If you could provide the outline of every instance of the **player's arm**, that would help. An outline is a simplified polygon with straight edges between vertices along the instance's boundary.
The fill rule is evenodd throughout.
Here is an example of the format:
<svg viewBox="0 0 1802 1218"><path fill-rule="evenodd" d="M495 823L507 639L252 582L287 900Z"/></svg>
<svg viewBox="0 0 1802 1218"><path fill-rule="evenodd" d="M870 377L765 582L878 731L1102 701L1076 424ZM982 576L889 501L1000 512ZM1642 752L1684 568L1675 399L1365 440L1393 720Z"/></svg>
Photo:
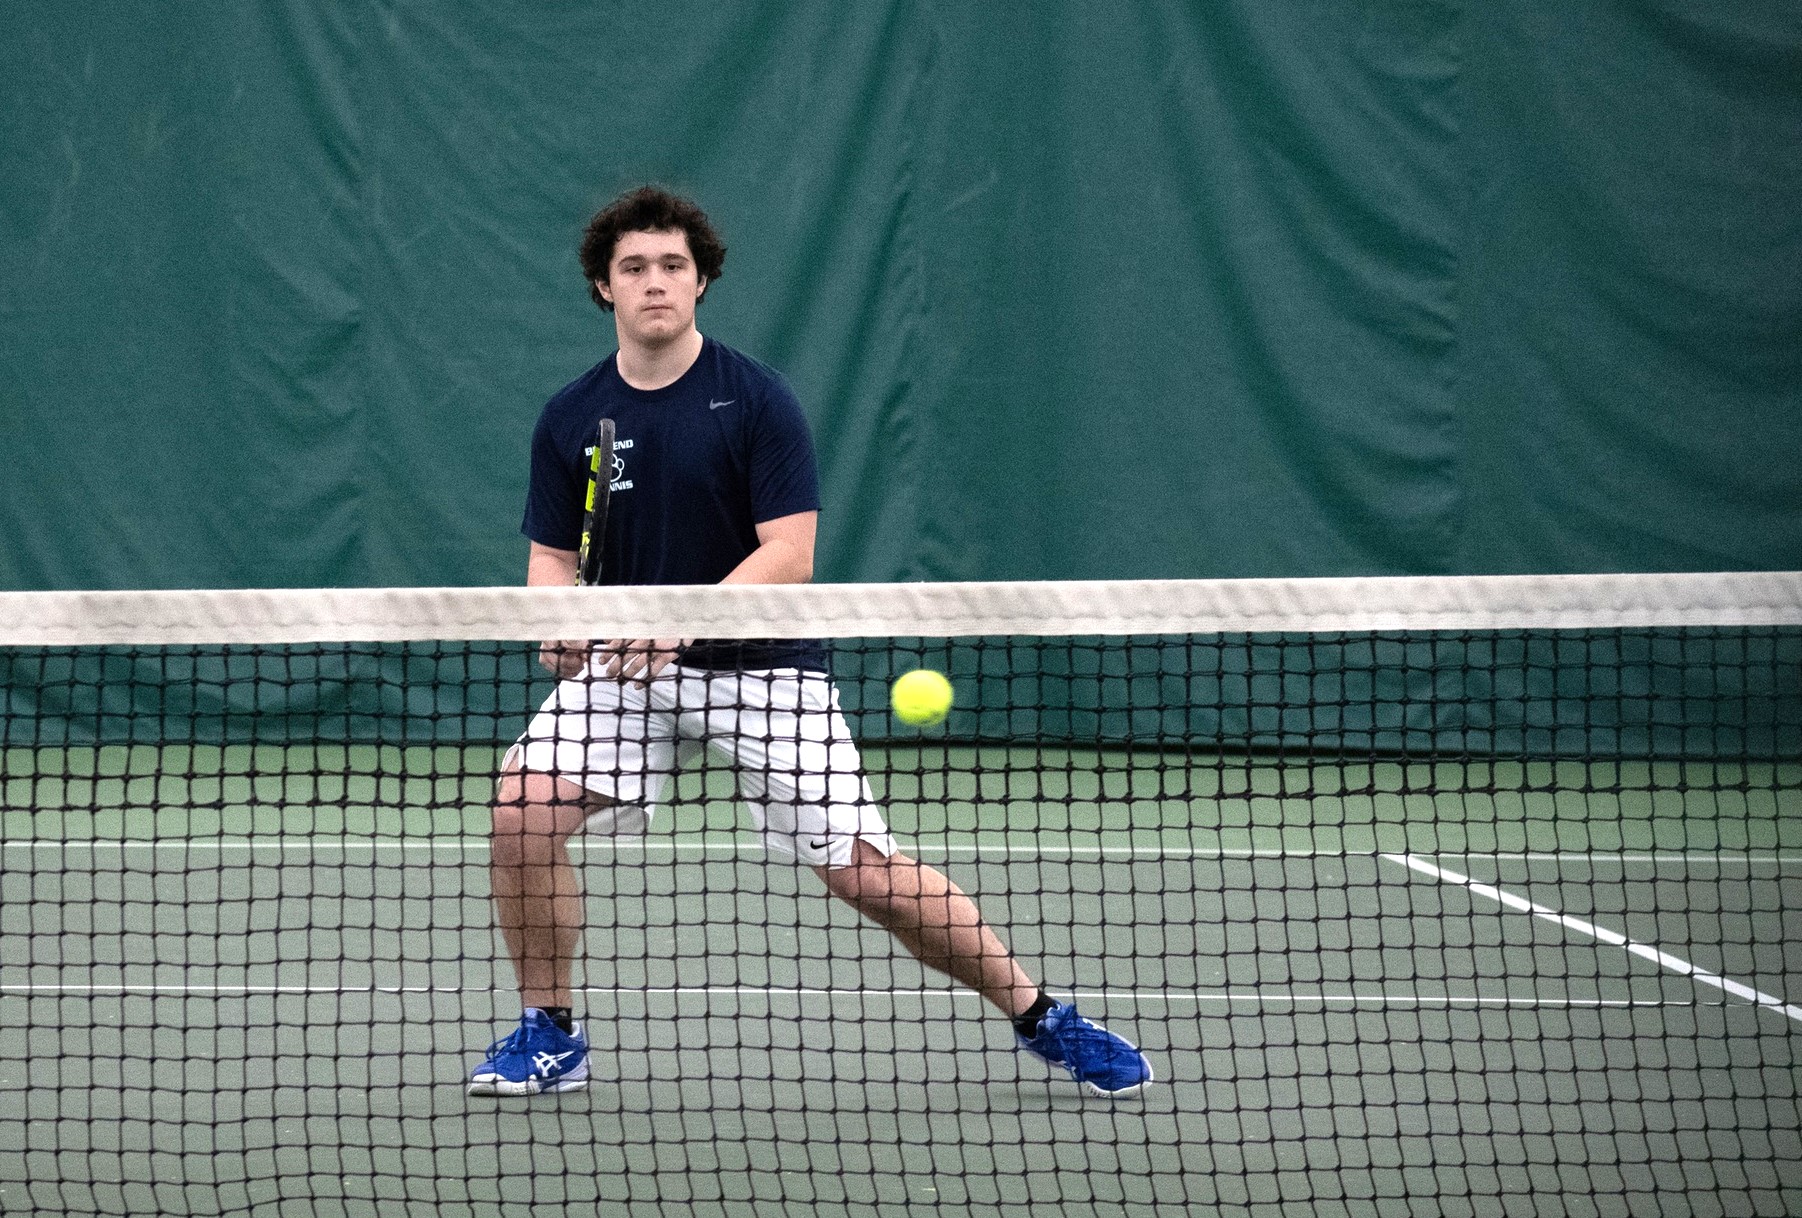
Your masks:
<svg viewBox="0 0 1802 1218"><path fill-rule="evenodd" d="M528 559L527 586L571 586L576 582L578 567L578 551L557 549L532 540ZM566 679L579 674L585 665L590 647L589 641L552 640L541 643L539 660L542 666L560 678Z"/></svg>
<svg viewBox="0 0 1802 1218"><path fill-rule="evenodd" d="M802 583L811 581L818 512L808 511L756 524L759 545L720 582L724 583ZM606 660L603 673L640 684L648 682L675 660L689 640L673 638L646 640L614 640L605 645Z"/></svg>
<svg viewBox="0 0 1802 1218"><path fill-rule="evenodd" d="M755 525L759 544L722 582L764 584L806 583L812 580L818 511L807 511L773 519Z"/></svg>
<svg viewBox="0 0 1802 1218"><path fill-rule="evenodd" d="M576 581L578 551L557 549L532 540L528 559L527 586L572 586Z"/></svg>

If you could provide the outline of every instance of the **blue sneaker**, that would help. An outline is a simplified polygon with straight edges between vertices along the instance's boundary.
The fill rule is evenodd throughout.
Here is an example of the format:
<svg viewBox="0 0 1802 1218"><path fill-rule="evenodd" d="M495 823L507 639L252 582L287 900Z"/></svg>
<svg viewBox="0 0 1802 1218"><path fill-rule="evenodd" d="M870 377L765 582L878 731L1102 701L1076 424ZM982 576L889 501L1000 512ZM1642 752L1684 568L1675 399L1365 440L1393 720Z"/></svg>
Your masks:
<svg viewBox="0 0 1802 1218"><path fill-rule="evenodd" d="M1118 1099L1135 1094L1154 1081L1150 1061L1130 1042L1081 1016L1072 1003L1058 1004L1042 1018L1035 1036L1018 1038L1020 1048L1051 1065L1061 1066L1094 1095Z"/></svg>
<svg viewBox="0 0 1802 1218"><path fill-rule="evenodd" d="M588 1081L587 1044L580 1024L575 1025L572 1035L562 1032L539 1008L526 1009L517 1030L488 1047L487 1058L472 1072L467 1092L471 1095L521 1096L564 1091L585 1087Z"/></svg>

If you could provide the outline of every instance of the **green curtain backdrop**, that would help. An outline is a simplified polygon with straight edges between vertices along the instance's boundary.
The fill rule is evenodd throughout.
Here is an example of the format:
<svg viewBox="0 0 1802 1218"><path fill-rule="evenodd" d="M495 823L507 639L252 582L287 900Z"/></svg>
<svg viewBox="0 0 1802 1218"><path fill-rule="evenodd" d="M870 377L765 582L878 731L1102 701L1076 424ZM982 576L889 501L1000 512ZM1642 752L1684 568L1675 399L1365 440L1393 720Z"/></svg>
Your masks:
<svg viewBox="0 0 1802 1218"><path fill-rule="evenodd" d="M27 588L508 583L522 578L521 512L528 431L545 397L612 349L610 325L587 301L573 252L582 221L617 189L650 178L695 194L724 229L731 252L701 326L788 372L819 432L825 488L823 579L1063 578L1802 567L1802 5L1780 2L1550 5L1519 0L895 3L82 3L18 0L0 10L0 587Z"/></svg>

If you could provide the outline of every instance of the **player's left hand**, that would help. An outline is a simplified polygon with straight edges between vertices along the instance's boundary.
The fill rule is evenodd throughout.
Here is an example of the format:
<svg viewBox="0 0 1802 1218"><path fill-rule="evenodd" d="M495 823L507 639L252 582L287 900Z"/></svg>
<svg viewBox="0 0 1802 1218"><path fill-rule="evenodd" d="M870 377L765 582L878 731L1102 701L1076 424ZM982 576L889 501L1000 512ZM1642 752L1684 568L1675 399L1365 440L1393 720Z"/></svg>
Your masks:
<svg viewBox="0 0 1802 1218"><path fill-rule="evenodd" d="M668 638L660 639L610 640L600 650L603 675L642 687L647 685L679 657L681 649L691 643L691 639Z"/></svg>

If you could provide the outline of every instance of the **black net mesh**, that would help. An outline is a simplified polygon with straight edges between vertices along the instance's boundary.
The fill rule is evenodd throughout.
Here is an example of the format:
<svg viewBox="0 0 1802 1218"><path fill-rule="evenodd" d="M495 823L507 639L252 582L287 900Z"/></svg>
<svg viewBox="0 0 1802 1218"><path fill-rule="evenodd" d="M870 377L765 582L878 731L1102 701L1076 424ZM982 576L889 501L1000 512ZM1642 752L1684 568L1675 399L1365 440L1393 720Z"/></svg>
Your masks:
<svg viewBox="0 0 1802 1218"><path fill-rule="evenodd" d="M981 1213L1645 1214L1802 1212L1802 628L1785 624L1030 636L1010 619L989 634L830 639L832 688L863 779L903 856L951 879L1045 992L1142 1047L1156 1081L1130 1098L1097 1098L1062 1070L1020 1052L1004 1011L914 958L907 935L830 896L820 872L783 854L844 827L760 831L749 801L779 804L787 767L845 769L847 753L807 753L812 728L764 711L774 677L672 666L645 716L592 720L669 760L643 763L612 739L539 768L579 791L626 791L648 764L659 810L642 835L613 820L569 841L582 925L571 1002L588 1042L585 1086L534 1096L468 1094L471 1073L523 1004L495 903L494 781L508 747L558 689L529 641L410 640L0 646L0 1091L0 1212L122 1215ZM889 712L891 678L919 666L947 673L958 700L944 725L913 729Z"/></svg>

